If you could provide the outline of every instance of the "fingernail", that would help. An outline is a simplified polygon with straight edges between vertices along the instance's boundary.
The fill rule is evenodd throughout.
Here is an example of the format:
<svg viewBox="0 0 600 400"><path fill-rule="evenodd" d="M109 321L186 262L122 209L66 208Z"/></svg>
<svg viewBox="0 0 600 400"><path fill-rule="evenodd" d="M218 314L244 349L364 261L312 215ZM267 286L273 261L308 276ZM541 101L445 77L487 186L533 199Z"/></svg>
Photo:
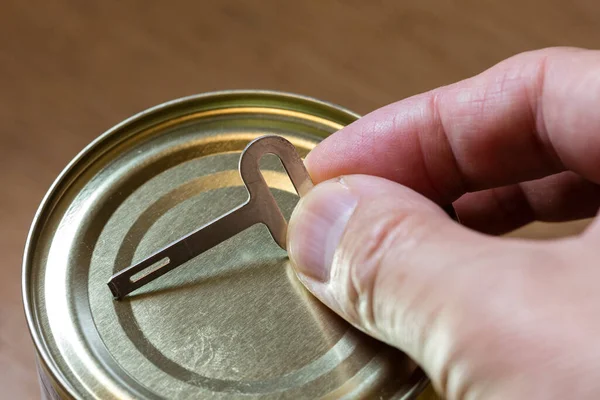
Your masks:
<svg viewBox="0 0 600 400"><path fill-rule="evenodd" d="M291 216L288 232L288 249L289 255L298 272L318 281L325 282L329 281L330 271L335 252L339 244L347 224L357 204L358 200L349 189L339 181L328 181L315 186L299 203Z"/></svg>

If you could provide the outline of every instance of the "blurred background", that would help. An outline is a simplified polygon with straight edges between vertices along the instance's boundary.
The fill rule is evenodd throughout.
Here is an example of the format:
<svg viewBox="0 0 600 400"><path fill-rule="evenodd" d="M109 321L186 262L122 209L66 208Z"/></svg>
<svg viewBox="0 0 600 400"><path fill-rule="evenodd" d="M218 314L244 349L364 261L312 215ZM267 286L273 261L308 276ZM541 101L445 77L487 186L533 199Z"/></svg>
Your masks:
<svg viewBox="0 0 600 400"><path fill-rule="evenodd" d="M0 198L0 247L3 268L0 283L0 381L3 398L18 399L39 398L32 345L25 324L20 295L21 258L27 231L39 202L58 173L86 144L115 124L137 112L168 100L205 91L248 88L289 91L333 102L363 114L387 103L477 74L501 60L522 51L556 45L600 48L600 2L596 0L389 0L332 0L178 1L126 0L115 1L65 0L32 1L2 0L0 9L0 181L4 193ZM555 225L533 224L515 235L542 238L571 234L582 229L585 222Z"/></svg>

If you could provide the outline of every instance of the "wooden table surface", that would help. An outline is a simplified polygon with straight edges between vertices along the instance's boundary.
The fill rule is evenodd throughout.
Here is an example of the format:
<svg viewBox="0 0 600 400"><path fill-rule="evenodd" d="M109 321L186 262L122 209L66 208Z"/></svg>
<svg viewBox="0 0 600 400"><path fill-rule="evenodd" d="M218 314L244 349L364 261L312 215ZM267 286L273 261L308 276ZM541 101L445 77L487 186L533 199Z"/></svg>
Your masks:
<svg viewBox="0 0 600 400"><path fill-rule="evenodd" d="M470 76L517 52L556 45L600 47L600 2L596 0L404 0L393 0L221 1L195 0L163 2L143 0L99 1L71 0L32 1L4 0L0 6L0 181L3 190L0 199L0 247L4 277L0 281L0 358L2 399L39 399L32 345L25 325L20 292L21 257L27 231L36 208L54 178L72 157L97 135L127 117L150 106L182 96L214 90L242 88L271 89L296 92L340 104L362 114L387 103ZM583 223L554 226L536 225L518 234L545 238L579 231Z"/></svg>

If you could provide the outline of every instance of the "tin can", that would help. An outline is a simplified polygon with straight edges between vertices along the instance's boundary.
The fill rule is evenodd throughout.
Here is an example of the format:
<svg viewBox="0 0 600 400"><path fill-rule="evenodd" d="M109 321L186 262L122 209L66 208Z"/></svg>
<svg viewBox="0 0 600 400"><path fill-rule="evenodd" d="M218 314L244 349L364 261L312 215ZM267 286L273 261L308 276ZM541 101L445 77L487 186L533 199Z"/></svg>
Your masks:
<svg viewBox="0 0 600 400"><path fill-rule="evenodd" d="M142 112L109 130L88 146L65 169L47 193L33 221L25 249L23 273L23 297L28 324L36 349L43 398L71 399L322 398L423 398L428 382L422 371L405 355L358 332L310 295L296 278L284 251L277 247L263 226L252 227L121 300L115 301L105 283L115 273L244 202L247 194L236 169L240 153L249 141L266 134L281 135L293 143L302 157L324 138L358 118L356 114L325 102L289 94L261 91L231 91L200 95L172 101ZM281 209L288 218L297 201L296 193L278 159L266 157L261 161L261 170Z"/></svg>

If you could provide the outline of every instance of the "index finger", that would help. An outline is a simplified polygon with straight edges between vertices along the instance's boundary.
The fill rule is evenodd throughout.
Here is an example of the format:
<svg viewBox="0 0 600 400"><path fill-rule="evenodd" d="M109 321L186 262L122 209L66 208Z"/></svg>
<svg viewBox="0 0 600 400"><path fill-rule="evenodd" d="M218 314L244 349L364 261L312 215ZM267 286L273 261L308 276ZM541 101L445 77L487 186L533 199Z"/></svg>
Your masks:
<svg viewBox="0 0 600 400"><path fill-rule="evenodd" d="M566 170L571 170L596 183L600 183L600 170L597 166L600 152L600 52L577 49L555 48L526 53L513 57L470 79L398 102L374 111L326 139L310 153L305 162L315 182L346 174L365 174L383 177L410 187L438 203L450 203L464 193L531 180Z"/></svg>

